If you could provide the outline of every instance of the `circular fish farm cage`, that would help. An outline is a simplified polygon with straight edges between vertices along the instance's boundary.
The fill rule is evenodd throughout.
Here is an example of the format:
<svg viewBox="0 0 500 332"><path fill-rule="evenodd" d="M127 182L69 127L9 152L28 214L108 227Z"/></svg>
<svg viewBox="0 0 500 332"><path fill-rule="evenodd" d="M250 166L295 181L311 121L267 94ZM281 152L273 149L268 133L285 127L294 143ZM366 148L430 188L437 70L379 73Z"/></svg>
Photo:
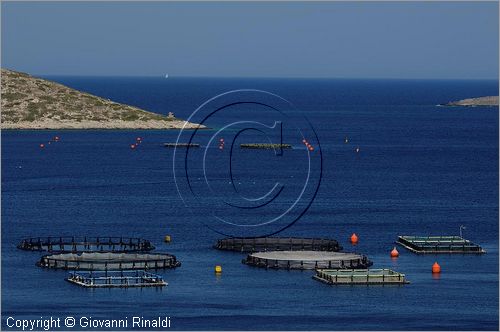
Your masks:
<svg viewBox="0 0 500 332"><path fill-rule="evenodd" d="M302 251L306 250L311 251L323 251L336 252L342 250L342 248L336 240L319 238L296 238L292 237L288 238L268 237L262 238L226 238L218 240L214 247L215 249L242 252L252 252L275 251Z"/></svg>
<svg viewBox="0 0 500 332"><path fill-rule="evenodd" d="M246 258L242 260L242 263L252 266L275 269L297 269L301 270L318 269L363 269L373 265L366 256L354 253L346 253L319 251L269 251L267 252L260 252L249 254Z"/></svg>
<svg viewBox="0 0 500 332"><path fill-rule="evenodd" d="M70 252L74 253L79 252L135 252L150 251L154 249L154 247L150 241L140 238L118 237L77 237L73 236L61 237L52 237L35 237L23 239L17 246L19 249L31 251L64 252Z"/></svg>
<svg viewBox="0 0 500 332"><path fill-rule="evenodd" d="M64 253L48 255L43 256L37 264L37 266L54 269L99 271L110 270L139 270L176 268L182 264L173 255L162 253L84 253L79 254L73 253Z"/></svg>

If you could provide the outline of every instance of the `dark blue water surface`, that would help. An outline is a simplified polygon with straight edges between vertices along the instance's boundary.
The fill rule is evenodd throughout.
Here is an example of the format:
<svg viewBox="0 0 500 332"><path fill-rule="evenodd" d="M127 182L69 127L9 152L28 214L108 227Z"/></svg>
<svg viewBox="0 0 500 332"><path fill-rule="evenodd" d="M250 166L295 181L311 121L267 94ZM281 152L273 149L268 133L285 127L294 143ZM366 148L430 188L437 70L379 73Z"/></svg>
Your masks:
<svg viewBox="0 0 500 332"><path fill-rule="evenodd" d="M175 186L172 168L172 150L163 147L162 143L175 141L179 131L2 131L2 327L6 329L6 317L18 319L73 316L78 319L83 316L99 319L170 316L173 329L188 330L303 330L498 330L498 108L437 107L438 103L475 96L498 94L498 83L486 81L304 80L265 80L153 78L81 78L61 77L52 79L81 90L163 114L172 111L180 118L186 118L207 99L225 91L242 88L256 88L276 93L292 102L310 120L320 140L323 159L323 177L317 197L303 218L283 232L283 236L331 237L339 240L346 250L364 253L374 262L374 268L391 268L406 274L411 283L400 287L376 286L328 286L311 279L312 271L279 271L254 268L241 264L244 254L216 251L210 247L221 236L202 225L215 207L207 206L193 212L185 208ZM42 253L21 251L15 248L22 237L39 235L105 235L141 237L152 240L158 251L174 253L183 264L179 269L158 272L170 283L165 289L84 289L65 282L66 272L40 269L34 265ZM235 181L244 195L253 196L267 192L269 185L279 179L303 181L304 147L294 141L295 150L285 151L286 163L277 162L271 151L240 151L234 166ZM458 235L460 225L466 225L465 237L484 246L486 255L415 255L401 248L399 260L390 260L389 253L398 235ZM241 116L230 112L212 120L203 135L210 136L227 121ZM255 143L263 140L257 131L249 131L244 138ZM439 277L431 275L431 266L437 260L444 270ZM222 167L211 175L221 183L227 181ZM361 241L355 248L347 242L354 231ZM141 135L145 141L134 151L128 146ZM223 265L222 276L213 275L214 265ZM229 187L220 186L217 196L225 197ZM60 143L46 144L55 134L61 137ZM165 234L173 236L170 244L162 243ZM209 150L212 160L219 151L215 146ZM272 209L262 213L263 220L275 213ZM293 194L285 192L283 205ZM347 134L350 142L342 143Z"/></svg>

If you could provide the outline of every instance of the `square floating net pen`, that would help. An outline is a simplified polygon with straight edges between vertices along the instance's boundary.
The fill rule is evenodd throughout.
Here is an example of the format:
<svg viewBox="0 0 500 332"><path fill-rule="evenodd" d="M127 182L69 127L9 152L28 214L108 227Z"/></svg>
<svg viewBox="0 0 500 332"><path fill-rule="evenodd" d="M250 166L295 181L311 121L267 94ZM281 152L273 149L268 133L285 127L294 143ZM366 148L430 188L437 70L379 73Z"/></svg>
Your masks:
<svg viewBox="0 0 500 332"><path fill-rule="evenodd" d="M69 282L83 287L92 288L115 288L138 287L163 287L167 285L161 276L143 270L139 271L125 271L98 271L83 273L85 272L71 272L69 276L65 280Z"/></svg>
<svg viewBox="0 0 500 332"><path fill-rule="evenodd" d="M443 253L452 254L450 253L469 254L482 254L486 252L478 245L459 236L399 236L397 242L399 244L412 252L422 254L430 253L432 254Z"/></svg>
<svg viewBox="0 0 500 332"><path fill-rule="evenodd" d="M376 284L380 285L391 284L396 284L400 285L409 283L404 274L388 269L363 269L341 270L320 269L316 271L316 274L313 279L332 285L355 285L360 284L365 285Z"/></svg>

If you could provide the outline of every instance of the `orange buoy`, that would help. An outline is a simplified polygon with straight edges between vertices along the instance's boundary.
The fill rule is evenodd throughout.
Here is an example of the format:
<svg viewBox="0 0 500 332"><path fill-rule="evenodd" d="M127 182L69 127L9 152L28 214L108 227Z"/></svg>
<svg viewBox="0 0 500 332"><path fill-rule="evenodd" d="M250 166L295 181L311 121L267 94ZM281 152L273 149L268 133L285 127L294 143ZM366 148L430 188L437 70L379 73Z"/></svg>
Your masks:
<svg viewBox="0 0 500 332"><path fill-rule="evenodd" d="M315 149L311 146L308 147L309 151L313 151Z"/></svg>
<svg viewBox="0 0 500 332"><path fill-rule="evenodd" d="M351 236L350 241L351 239L351 243L355 244L358 243L358 239L359 240L357 235L354 232Z"/></svg>
<svg viewBox="0 0 500 332"><path fill-rule="evenodd" d="M41 147L39 148L44 148L45 146L43 143L39 145Z"/></svg>
<svg viewBox="0 0 500 332"><path fill-rule="evenodd" d="M399 253L397 249L396 248L395 246L391 252L390 251L390 256L394 258L398 257L399 255Z"/></svg>
<svg viewBox="0 0 500 332"><path fill-rule="evenodd" d="M136 147L136 145L135 144L131 144L130 147L131 149L135 149Z"/></svg>
<svg viewBox="0 0 500 332"><path fill-rule="evenodd" d="M441 271L441 269L440 265L436 262L435 262L432 267L432 273L440 273Z"/></svg>

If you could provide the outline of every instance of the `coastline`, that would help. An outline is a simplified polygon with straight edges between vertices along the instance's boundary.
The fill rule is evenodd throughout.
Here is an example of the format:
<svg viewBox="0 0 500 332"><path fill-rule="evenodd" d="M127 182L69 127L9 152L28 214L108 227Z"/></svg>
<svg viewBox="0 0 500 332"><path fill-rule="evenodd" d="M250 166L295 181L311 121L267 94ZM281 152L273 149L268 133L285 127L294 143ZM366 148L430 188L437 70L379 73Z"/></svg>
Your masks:
<svg viewBox="0 0 500 332"><path fill-rule="evenodd" d="M146 130L155 129L159 130L182 129L205 129L205 126L176 118L173 112L164 115L144 110L137 107L116 102L65 86L59 83L31 76L27 74L1 68L1 103L2 107L0 129L5 130L36 130L51 129L55 130L68 129L109 129Z"/></svg>
<svg viewBox="0 0 500 332"><path fill-rule="evenodd" d="M76 122L70 121L66 122L54 121L41 121L31 122L23 121L15 123L6 122L1 124L1 130L177 130L186 129L190 130L201 129L209 129L205 126L181 120L175 120L167 121L163 120L133 121L113 120L105 122L95 121L86 121Z"/></svg>
<svg viewBox="0 0 500 332"><path fill-rule="evenodd" d="M488 107L492 107L499 106L499 97L497 96L485 96L481 97L469 98L456 101L451 101L447 103L437 105L440 106L445 106L452 107L456 106L475 107L481 107L479 106Z"/></svg>

